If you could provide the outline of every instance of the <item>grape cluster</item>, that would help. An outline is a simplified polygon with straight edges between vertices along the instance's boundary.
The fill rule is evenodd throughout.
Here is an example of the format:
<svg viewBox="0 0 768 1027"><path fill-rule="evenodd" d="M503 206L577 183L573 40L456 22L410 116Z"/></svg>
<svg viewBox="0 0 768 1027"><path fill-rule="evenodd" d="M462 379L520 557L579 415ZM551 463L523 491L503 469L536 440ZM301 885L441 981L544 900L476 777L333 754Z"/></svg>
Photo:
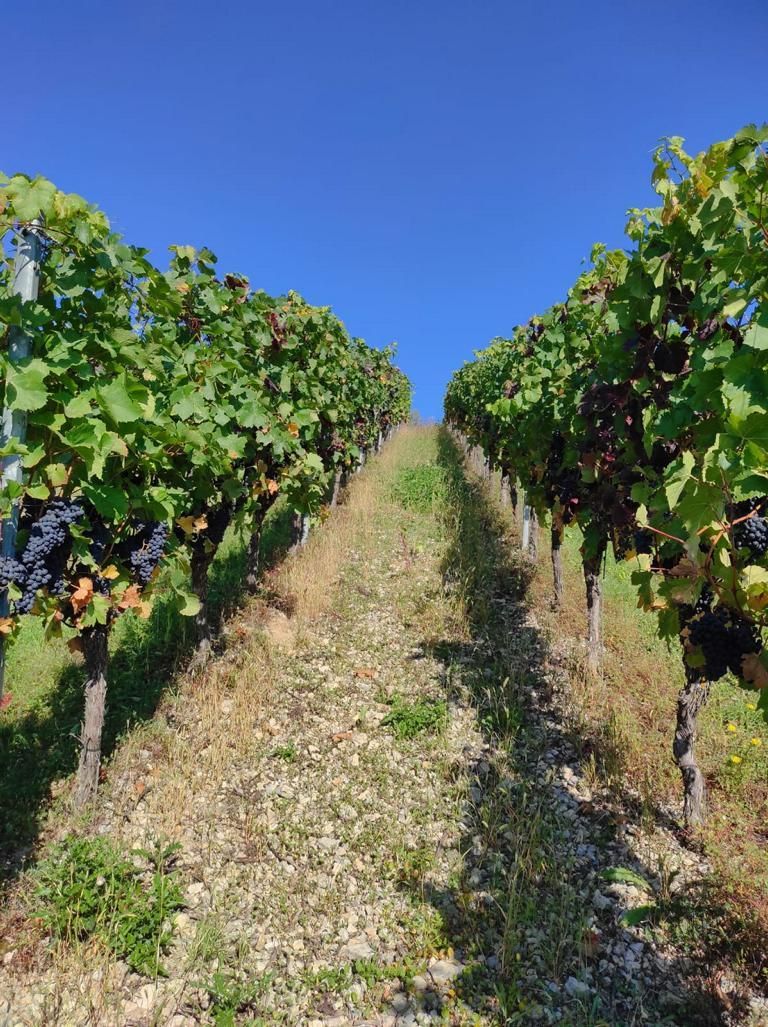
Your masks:
<svg viewBox="0 0 768 1027"><path fill-rule="evenodd" d="M740 676L742 671L742 659L745 654L760 652L762 645L759 629L724 606L719 606L713 610L708 609L694 617L689 626L689 638L692 645L700 648L705 660L704 675L711 681L719 679L730 669L735 675Z"/></svg>
<svg viewBox="0 0 768 1027"><path fill-rule="evenodd" d="M23 564L19 561L13 558L0 558L0 589L6 590L10 585L14 584L20 587L25 583L27 576L27 571Z"/></svg>
<svg viewBox="0 0 768 1027"><path fill-rule="evenodd" d="M638 528L633 533L633 541L634 549L637 554L651 554L654 546L654 536L652 532L642 528Z"/></svg>
<svg viewBox="0 0 768 1027"><path fill-rule="evenodd" d="M46 587L51 594L61 594L65 589L64 572L71 545L71 526L84 515L83 507L74 502L66 500L54 500L32 527L20 560L25 572L23 582L16 582L22 586L22 595L15 605L16 613L22 614L31 612L38 591Z"/></svg>
<svg viewBox="0 0 768 1027"><path fill-rule="evenodd" d="M748 550L752 558L758 559L768 553L768 519L754 516L748 520L737 525L734 531L734 541L737 548L744 548Z"/></svg>
<svg viewBox="0 0 768 1027"><path fill-rule="evenodd" d="M752 514L748 519L736 524L733 530L733 539L735 547L739 549L747 549L752 559L759 559L768 552L768 519L758 515L757 511L763 509L768 497L754 497L735 505L734 512L734 520Z"/></svg>
<svg viewBox="0 0 768 1027"><path fill-rule="evenodd" d="M164 553L168 539L169 531L167 524L160 522L150 522L139 525L139 530L126 542L127 554L127 561L138 583L144 587L148 584Z"/></svg>
<svg viewBox="0 0 768 1027"><path fill-rule="evenodd" d="M682 604L679 608L679 618L681 628L690 625L692 621L700 615L710 611L714 600L715 596L710 586L705 583L700 593L698 598L694 604Z"/></svg>

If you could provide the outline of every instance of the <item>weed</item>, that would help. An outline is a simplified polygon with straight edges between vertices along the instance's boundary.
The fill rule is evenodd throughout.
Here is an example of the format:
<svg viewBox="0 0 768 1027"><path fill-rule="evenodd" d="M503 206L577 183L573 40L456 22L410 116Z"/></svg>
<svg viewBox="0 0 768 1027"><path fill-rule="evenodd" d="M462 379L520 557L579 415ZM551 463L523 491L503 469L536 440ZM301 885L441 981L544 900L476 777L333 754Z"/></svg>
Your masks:
<svg viewBox="0 0 768 1027"><path fill-rule="evenodd" d="M249 1012L275 980L275 973L268 972L249 982L243 982L228 974L221 972L216 972L208 983L196 985L208 993L211 1001L211 1009L215 1027L235 1027L239 1014Z"/></svg>
<svg viewBox="0 0 768 1027"><path fill-rule="evenodd" d="M438 732L444 727L447 719L447 706L444 700L421 700L411 703L397 693L387 700L392 710L381 722L382 726L390 726L397 739L408 740L424 732Z"/></svg>
<svg viewBox="0 0 768 1027"><path fill-rule="evenodd" d="M196 932L190 946L188 957L188 966L192 967L206 965L219 956L224 946L225 936L223 927L219 919L213 916L205 916L198 922Z"/></svg>
<svg viewBox="0 0 768 1027"><path fill-rule="evenodd" d="M327 992L338 993L348 988L353 983L353 975L352 968L348 965L340 967L330 967L308 972L302 977L304 982L310 989L320 989Z"/></svg>
<svg viewBox="0 0 768 1027"><path fill-rule="evenodd" d="M294 762L298 753L295 743L289 740L286 744L279 746L272 750L271 755L272 757L280 759L286 762Z"/></svg>
<svg viewBox="0 0 768 1027"><path fill-rule="evenodd" d="M97 938L136 971L152 976L165 975L159 959L172 940L172 916L183 906L181 889L174 876L173 863L180 846L157 843L152 850L137 850L134 854L147 864L147 869L141 869L104 838L79 838L71 836L54 848L48 857L36 869L34 897L39 906L36 912L45 927L57 938L68 944L74 944Z"/></svg>
<svg viewBox="0 0 768 1027"><path fill-rule="evenodd" d="M426 965L424 960L415 960L406 956L402 962L385 965L372 960L356 960L352 965L353 973L367 984L369 990L374 984L395 980L401 980L406 987L410 987L413 978L418 974L424 971Z"/></svg>
<svg viewBox="0 0 768 1027"><path fill-rule="evenodd" d="M437 504L445 499L448 485L448 478L444 468L435 464L423 464L401 469L392 485L392 495L404 507L423 513L427 513L433 510Z"/></svg>
<svg viewBox="0 0 768 1027"><path fill-rule="evenodd" d="M415 849L398 848L394 854L393 867L394 877L401 886L416 889L422 888L426 876L435 866L436 862L434 848L423 845Z"/></svg>

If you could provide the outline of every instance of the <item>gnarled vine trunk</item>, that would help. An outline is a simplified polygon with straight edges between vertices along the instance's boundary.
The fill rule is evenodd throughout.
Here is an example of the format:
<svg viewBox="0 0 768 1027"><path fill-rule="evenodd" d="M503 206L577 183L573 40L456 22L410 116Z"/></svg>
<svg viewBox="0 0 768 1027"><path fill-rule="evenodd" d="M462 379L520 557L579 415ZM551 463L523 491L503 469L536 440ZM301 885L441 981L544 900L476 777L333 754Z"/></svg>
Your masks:
<svg viewBox="0 0 768 1027"><path fill-rule="evenodd" d="M204 663L210 653L212 641L212 628L210 622L208 602L209 590L209 571L217 550L223 539L235 510L229 506L223 506L208 512L205 535L197 538L191 545L191 582L192 590L199 600L200 608L194 618L197 644L194 663L198 665Z"/></svg>
<svg viewBox="0 0 768 1027"><path fill-rule="evenodd" d="M530 517L529 542L529 554L534 563L538 558L539 526L538 516L536 510L532 507Z"/></svg>
<svg viewBox="0 0 768 1027"><path fill-rule="evenodd" d="M601 624L602 620L602 604L601 569L606 544L604 540L598 551L593 558L583 558L583 570L586 592L587 616L587 668L590 673L595 675L599 672L602 656Z"/></svg>
<svg viewBox="0 0 768 1027"><path fill-rule="evenodd" d="M673 745L674 758L680 770L684 792L684 818L687 826L694 826L704 821L705 811L705 785L704 778L695 760L695 745L697 730L697 715L708 699L708 683L700 678L699 674L693 669L686 666L687 683L678 696L676 726Z"/></svg>
<svg viewBox="0 0 768 1027"><path fill-rule="evenodd" d="M108 652L108 626L99 624L83 630L81 637L88 677L85 683L84 718L81 731L80 742L81 747L77 774L73 796L75 807L81 808L94 797L98 789L107 686Z"/></svg>
<svg viewBox="0 0 768 1027"><path fill-rule="evenodd" d="M338 505L340 490L341 492L342 478L343 473L341 467L335 473L330 501L330 505L331 509L335 508Z"/></svg>
<svg viewBox="0 0 768 1027"><path fill-rule="evenodd" d="M551 556L553 575L553 601L555 609L559 609L563 606L564 592L564 582L562 556L562 532L554 526L551 530Z"/></svg>
<svg viewBox="0 0 768 1027"><path fill-rule="evenodd" d="M249 537L246 558L246 568L245 585L247 593L253 595L258 591L261 578L261 556L262 538L265 519L275 500L275 496L266 494L259 499L254 511L251 532Z"/></svg>
<svg viewBox="0 0 768 1027"><path fill-rule="evenodd" d="M291 531L292 548L299 548L305 545L308 539L310 530L310 518L308 514L294 513L292 518Z"/></svg>
<svg viewBox="0 0 768 1027"><path fill-rule="evenodd" d="M509 506L511 501L511 491L509 475L503 470L500 481L500 501L502 506Z"/></svg>
<svg viewBox="0 0 768 1027"><path fill-rule="evenodd" d="M263 524L263 518L261 514L257 514L249 537L246 558L246 575L245 579L246 591L253 596L258 590L260 581L261 561L261 548Z"/></svg>
<svg viewBox="0 0 768 1027"><path fill-rule="evenodd" d="M196 638L196 646L195 663L203 663L210 653L212 638L208 603L209 581L209 570L216 550L207 548L202 540L192 545L191 563L191 582L192 590L199 600L199 608L194 619Z"/></svg>

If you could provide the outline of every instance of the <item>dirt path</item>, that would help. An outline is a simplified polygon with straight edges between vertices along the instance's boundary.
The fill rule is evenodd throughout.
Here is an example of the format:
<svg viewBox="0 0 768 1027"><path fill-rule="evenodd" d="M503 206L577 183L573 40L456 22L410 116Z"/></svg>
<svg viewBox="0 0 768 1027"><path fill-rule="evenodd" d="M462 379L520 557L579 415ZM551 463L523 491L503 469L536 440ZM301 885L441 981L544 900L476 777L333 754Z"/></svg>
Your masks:
<svg viewBox="0 0 768 1027"><path fill-rule="evenodd" d="M186 908L177 916L175 941L163 961L168 976L150 981L92 944L69 950L33 942L6 953L0 975L0 1026L20 1025L283 1025L544 1024L591 1025L724 1023L691 966L672 945L619 922L619 915L665 886L659 856L666 860L667 887L676 868L691 882L703 869L656 826L650 843L580 769L560 687L563 677L523 603L526 566L514 554L502 516L477 483L466 485L447 440L426 429L403 431L352 485L346 504L283 575L305 609L326 607L315 619L289 619L257 605L228 625L229 649L202 680L185 682L150 725L129 738L114 759L90 829L128 847L161 838L181 844L176 875L183 885ZM649 894L630 880L608 880L600 873L618 865L647 875Z"/></svg>

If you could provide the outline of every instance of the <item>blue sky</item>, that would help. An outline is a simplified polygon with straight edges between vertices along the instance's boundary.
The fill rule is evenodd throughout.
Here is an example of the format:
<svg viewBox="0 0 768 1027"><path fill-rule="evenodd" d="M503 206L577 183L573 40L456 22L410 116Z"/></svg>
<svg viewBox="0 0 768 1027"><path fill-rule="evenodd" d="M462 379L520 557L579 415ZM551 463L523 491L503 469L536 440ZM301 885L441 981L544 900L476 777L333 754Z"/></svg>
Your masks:
<svg viewBox="0 0 768 1027"><path fill-rule="evenodd" d="M170 243L209 245L225 270L238 270L271 293L296 288L312 302L331 305L353 333L378 346L397 339L400 363L416 386L415 406L424 417L440 417L446 379L473 351L564 295L595 240L621 245L626 208L651 202L649 154L662 134L683 134L694 151L768 115L768 4L763 0L664 0L412 2L351 0L235 5L192 2L121 2L8 4L2 20L6 71L0 169L41 174L101 205L130 242L149 247L160 264Z"/></svg>

